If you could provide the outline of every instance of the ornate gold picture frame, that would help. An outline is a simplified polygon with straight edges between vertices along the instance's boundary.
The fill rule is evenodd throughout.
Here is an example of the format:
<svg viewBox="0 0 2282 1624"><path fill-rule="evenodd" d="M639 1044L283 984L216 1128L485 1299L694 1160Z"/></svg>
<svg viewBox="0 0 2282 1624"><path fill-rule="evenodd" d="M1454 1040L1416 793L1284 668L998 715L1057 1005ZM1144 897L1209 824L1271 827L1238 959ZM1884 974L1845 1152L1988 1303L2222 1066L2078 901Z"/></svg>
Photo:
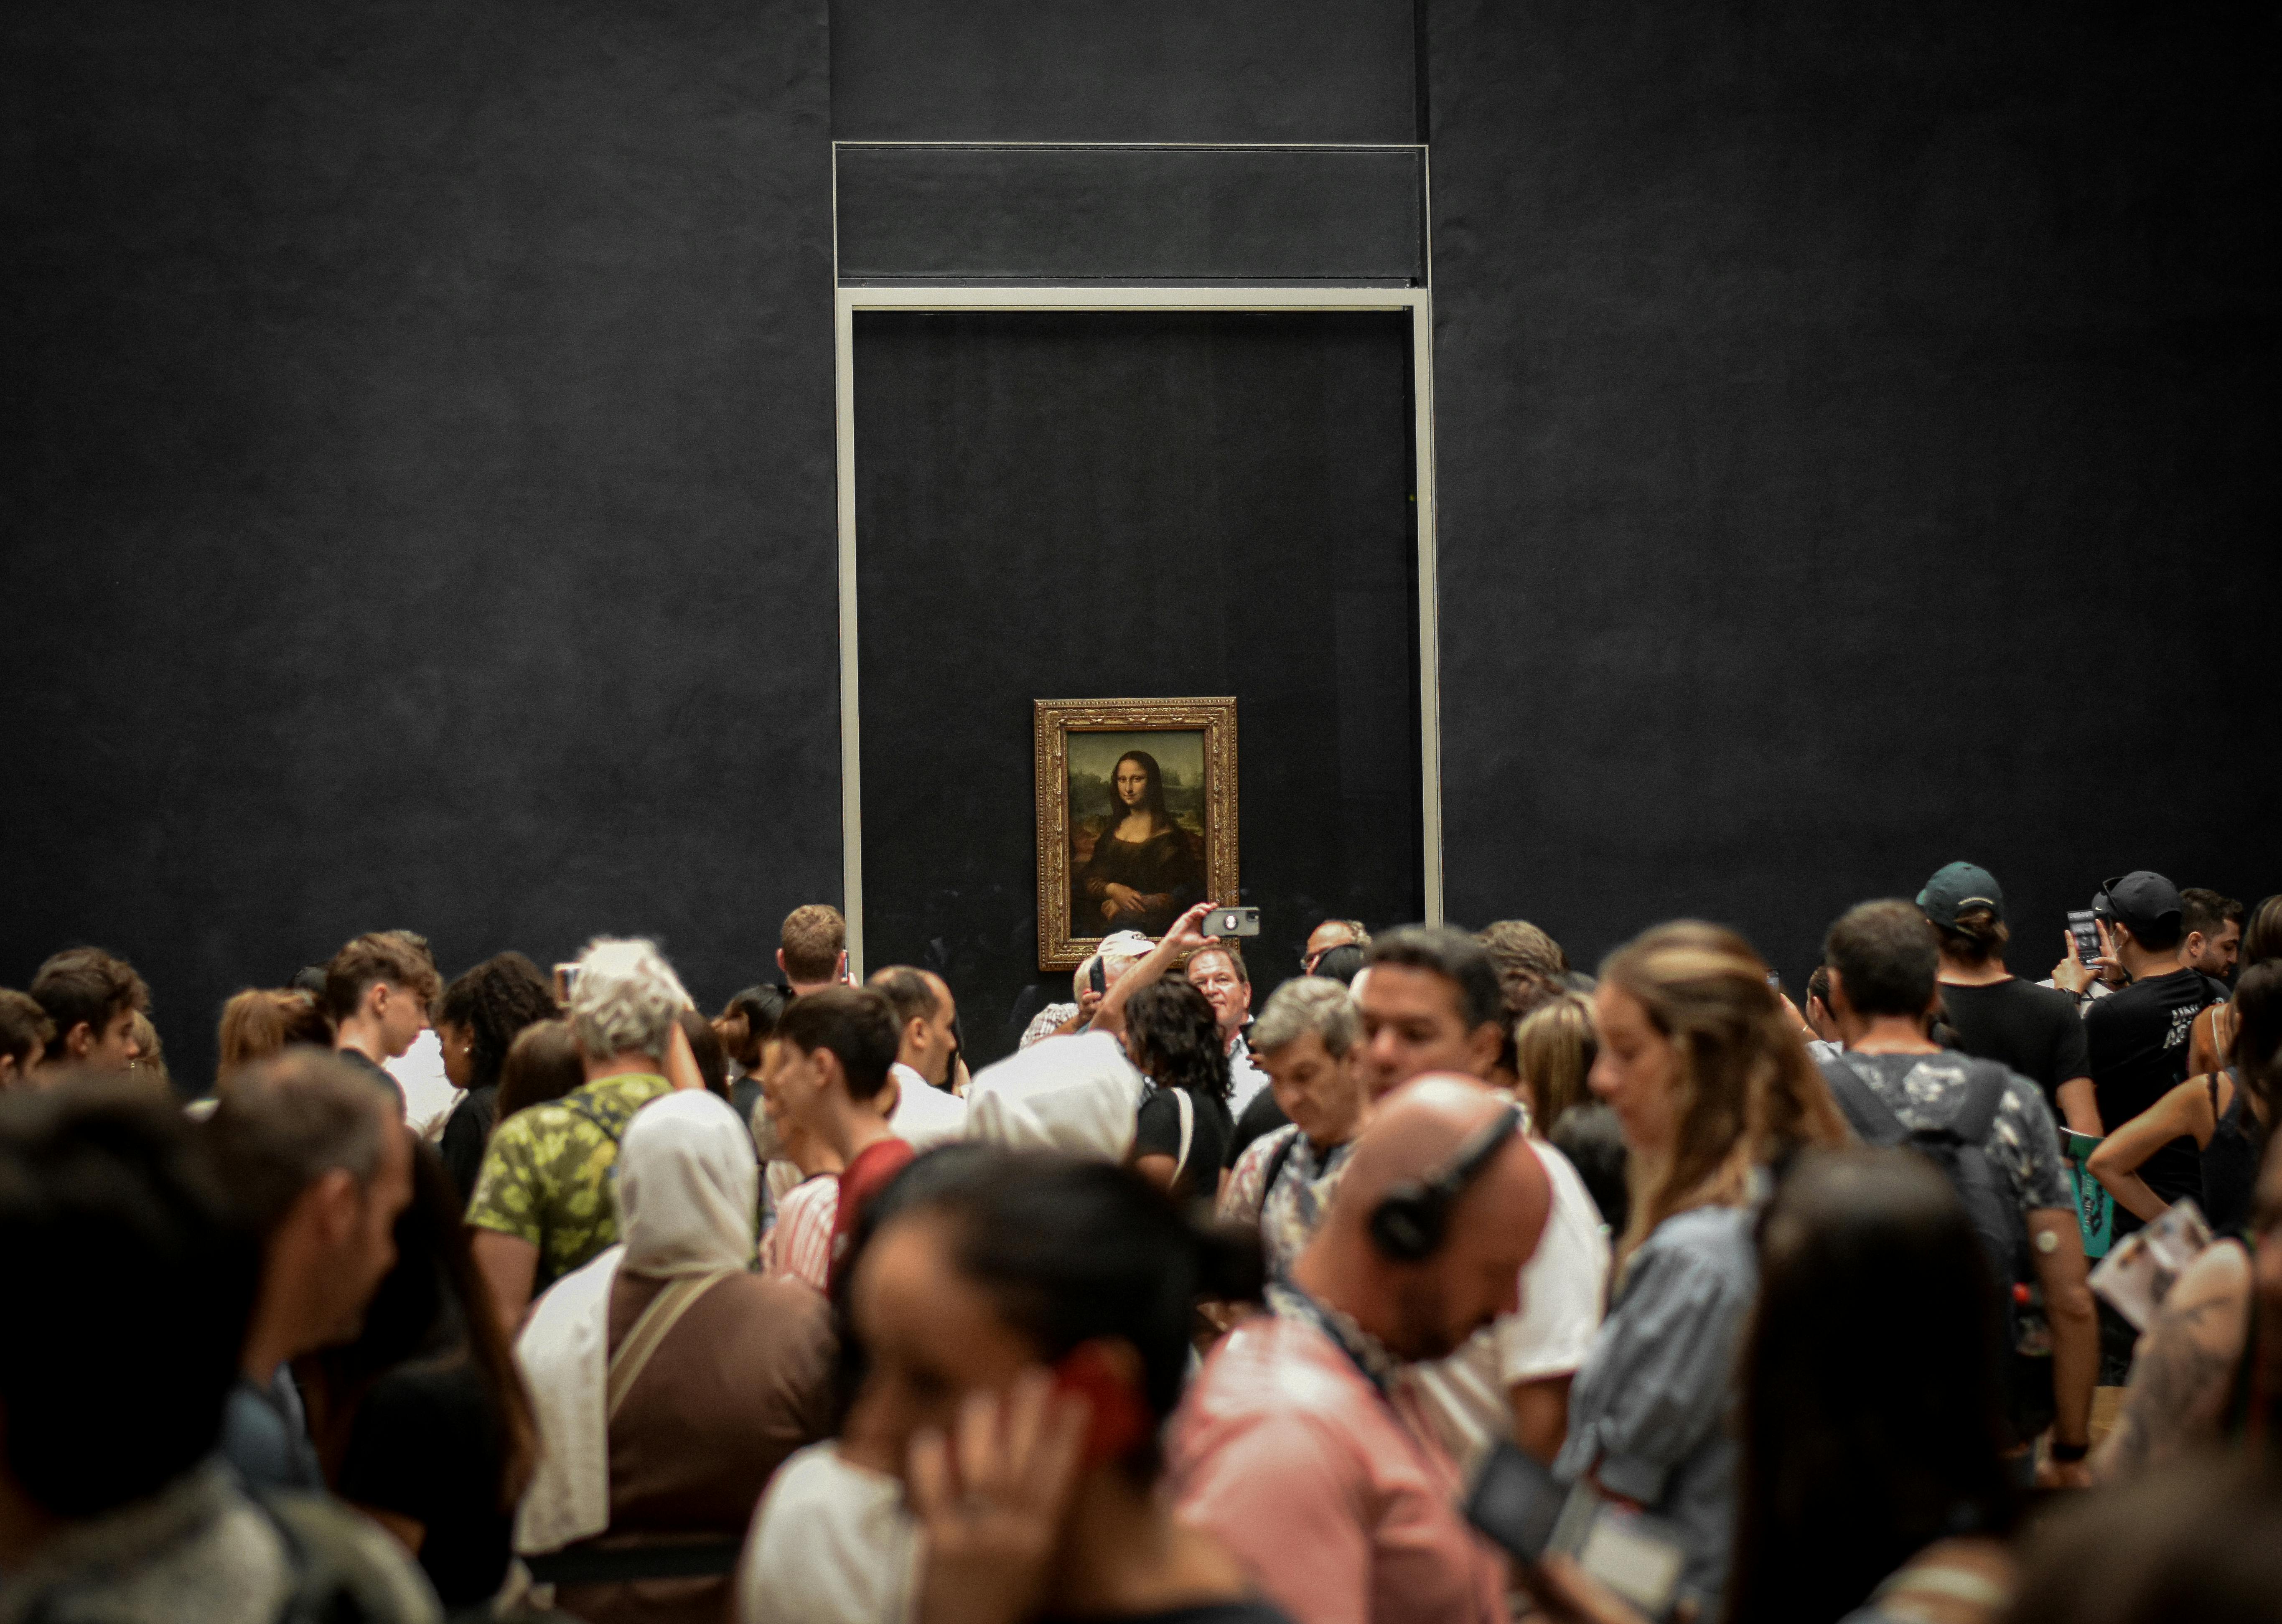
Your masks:
<svg viewBox="0 0 2282 1624"><path fill-rule="evenodd" d="M1134 929L1155 937L1195 901L1233 904L1238 898L1236 699L1224 698L1046 700L1034 701L1037 816L1039 966L1042 971L1075 970L1114 930Z"/></svg>

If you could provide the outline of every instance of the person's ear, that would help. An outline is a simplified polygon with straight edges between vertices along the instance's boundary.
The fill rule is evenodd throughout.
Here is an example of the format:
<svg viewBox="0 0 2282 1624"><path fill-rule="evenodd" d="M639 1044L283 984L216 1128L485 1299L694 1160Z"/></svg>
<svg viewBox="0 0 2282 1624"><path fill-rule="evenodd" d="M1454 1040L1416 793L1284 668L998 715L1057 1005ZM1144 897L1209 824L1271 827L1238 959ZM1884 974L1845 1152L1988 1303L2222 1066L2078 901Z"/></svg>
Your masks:
<svg viewBox="0 0 2282 1624"><path fill-rule="evenodd" d="M303 1194L301 1202L307 1203L319 1239L329 1249L345 1244L358 1232L362 1191L354 1176L347 1169L336 1167L323 1171Z"/></svg>
<svg viewBox="0 0 2282 1624"><path fill-rule="evenodd" d="M922 1048L928 1040L928 1023L926 1017L914 1017L904 1023L901 1040L901 1045Z"/></svg>
<svg viewBox="0 0 2282 1624"><path fill-rule="evenodd" d="M1475 1076L1486 1077L1502 1056L1506 1034L1499 1022L1485 1022L1475 1028L1468 1039L1469 1071Z"/></svg>
<svg viewBox="0 0 2282 1624"><path fill-rule="evenodd" d="M783 951L780 948L775 955L775 962L780 972L788 976Z"/></svg>
<svg viewBox="0 0 2282 1624"><path fill-rule="evenodd" d="M95 1036L93 1029L89 1023L82 1021L74 1024L66 1033L64 1045L64 1053L68 1059L74 1061L83 1060L92 1047Z"/></svg>

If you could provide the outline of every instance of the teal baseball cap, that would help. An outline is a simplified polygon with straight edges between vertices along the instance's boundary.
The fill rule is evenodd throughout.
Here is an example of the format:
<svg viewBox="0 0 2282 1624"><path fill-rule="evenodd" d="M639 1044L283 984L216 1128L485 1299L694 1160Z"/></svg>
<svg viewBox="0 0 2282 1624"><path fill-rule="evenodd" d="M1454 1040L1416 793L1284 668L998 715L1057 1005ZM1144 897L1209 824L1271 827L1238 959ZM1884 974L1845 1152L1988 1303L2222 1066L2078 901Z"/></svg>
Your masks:
<svg viewBox="0 0 2282 1624"><path fill-rule="evenodd" d="M2002 891L1994 877L1985 870L1970 862L1952 862L1937 871L1916 896L1916 903L1935 925L1955 929L1962 911L1986 908L1999 922L2005 917Z"/></svg>

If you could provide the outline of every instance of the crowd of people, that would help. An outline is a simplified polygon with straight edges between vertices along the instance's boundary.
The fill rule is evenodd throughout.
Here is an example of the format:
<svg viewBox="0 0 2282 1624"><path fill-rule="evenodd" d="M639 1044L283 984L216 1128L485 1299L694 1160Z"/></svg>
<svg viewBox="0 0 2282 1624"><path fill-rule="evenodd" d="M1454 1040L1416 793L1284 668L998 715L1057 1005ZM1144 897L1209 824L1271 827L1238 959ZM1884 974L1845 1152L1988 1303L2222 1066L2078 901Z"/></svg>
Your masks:
<svg viewBox="0 0 2282 1624"><path fill-rule="evenodd" d="M445 980L420 935L370 932L283 986L246 988L219 1012L220 1073L209 1091L169 1076L132 965L94 947L56 953L0 1015L0 1624L515 1619L612 1624L1011 1624L1030 1619L1170 1624L1626 1624L1641 1619L1870 1624L2282 1620L2282 1162L2267 1154L2282 1072L2282 895L2253 908L2139 870L2108 881L2041 984L2006 968L2012 925L1995 876L1953 862L1915 893L1848 909L1796 1002L1741 936L1700 921L1657 925L1584 974L1539 927L1316 924L1293 978L1257 988L1241 942L1200 935L1201 906L1153 938L1109 934L1006 1058L970 1069L951 985L913 965L851 978L839 914L815 904L788 916L772 971L706 1017L654 943L601 938L551 974L510 951ZM2136 1319L2094 1296L2089 1261L2191 1200L2216 1235Z"/></svg>

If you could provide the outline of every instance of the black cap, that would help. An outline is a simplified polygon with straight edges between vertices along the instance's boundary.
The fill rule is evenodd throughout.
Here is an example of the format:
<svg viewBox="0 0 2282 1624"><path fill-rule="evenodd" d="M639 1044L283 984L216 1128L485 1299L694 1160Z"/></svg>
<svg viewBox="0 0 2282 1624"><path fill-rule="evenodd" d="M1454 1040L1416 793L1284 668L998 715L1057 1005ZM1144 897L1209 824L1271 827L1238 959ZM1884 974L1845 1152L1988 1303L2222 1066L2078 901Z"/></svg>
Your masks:
<svg viewBox="0 0 2282 1624"><path fill-rule="evenodd" d="M1916 903L1935 925L1954 929L1960 914L1968 909L1986 909L1999 921L2005 916L2002 892L1993 876L1976 865L1960 861L1947 864L1932 876L1916 897Z"/></svg>
<svg viewBox="0 0 2282 1624"><path fill-rule="evenodd" d="M2183 916L2184 902L2178 891L2166 878L2148 870L2136 870L2104 882L2094 911L2130 927L2136 935L2166 935L2165 920L2175 929Z"/></svg>

